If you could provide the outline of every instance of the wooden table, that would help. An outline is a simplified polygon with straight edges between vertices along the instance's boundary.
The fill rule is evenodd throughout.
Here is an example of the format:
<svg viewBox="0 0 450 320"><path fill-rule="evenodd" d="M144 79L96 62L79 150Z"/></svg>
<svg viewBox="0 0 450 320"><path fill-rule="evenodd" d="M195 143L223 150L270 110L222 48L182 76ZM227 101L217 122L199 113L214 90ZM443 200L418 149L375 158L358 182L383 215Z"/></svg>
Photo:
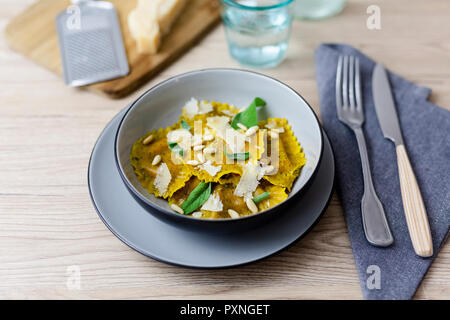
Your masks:
<svg viewBox="0 0 450 320"><path fill-rule="evenodd" d="M171 76L194 69L213 67L239 67L228 55L222 27L218 27L195 47L138 92L122 100L109 100L91 93L66 87L61 79L9 50L2 37L0 41L0 220L0 298L187 298L200 299L207 298L240 299L293 298L358 299L362 297L342 210L338 198L334 196L329 208L320 222L303 240L279 254L255 264L228 270L193 270L169 266L149 259L130 249L112 234L99 219L91 203L87 186L87 165L95 140L109 120L121 109L151 86ZM381 7L382 29L375 31L366 29L367 1L351 1L341 15L328 20L317 22L295 22L287 60L280 67L264 72L294 87L319 111L314 68L313 51L320 42L346 42L357 47L408 79L433 89L432 102L450 108L450 7L447 0L421 1L399 0L370 1ZM420 299L450 298L450 246L447 242L432 266L416 295ZM33 1L29 0L3 0L0 9L0 28ZM81 290L67 288L67 267L79 266L81 274Z"/></svg>

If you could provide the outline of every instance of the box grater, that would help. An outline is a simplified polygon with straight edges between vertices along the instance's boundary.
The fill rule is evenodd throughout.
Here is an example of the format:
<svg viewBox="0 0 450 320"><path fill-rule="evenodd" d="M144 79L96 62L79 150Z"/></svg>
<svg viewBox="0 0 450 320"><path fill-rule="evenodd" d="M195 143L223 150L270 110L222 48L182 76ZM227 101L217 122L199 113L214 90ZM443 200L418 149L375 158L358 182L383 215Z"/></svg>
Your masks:
<svg viewBox="0 0 450 320"><path fill-rule="evenodd" d="M73 1L72 5L58 15L56 19L56 24L65 83L71 86L81 86L122 77L129 73L129 68L117 14L113 4L106 1Z"/></svg>

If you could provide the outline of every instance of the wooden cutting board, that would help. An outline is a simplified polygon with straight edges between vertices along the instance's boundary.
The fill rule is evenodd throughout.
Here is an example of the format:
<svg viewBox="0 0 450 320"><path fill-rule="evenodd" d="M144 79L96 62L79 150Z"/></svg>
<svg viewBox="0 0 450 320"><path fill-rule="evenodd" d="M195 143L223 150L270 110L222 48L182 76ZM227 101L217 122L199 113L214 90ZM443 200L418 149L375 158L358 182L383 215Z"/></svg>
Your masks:
<svg viewBox="0 0 450 320"><path fill-rule="evenodd" d="M88 90L103 94L111 98L120 98L132 92L149 80L156 74L188 50L193 44L214 27L219 20L220 16L217 0L189 0L183 12L174 25L169 35L164 38L159 52L155 55L144 55L137 52L135 41L130 34L127 23L127 15L136 5L136 0L110 0L115 6L120 20L124 42L130 67L130 74L122 78L86 86ZM66 9L71 3L67 0L40 0L10 22L5 29L5 38L12 49L22 54L55 73L62 75L62 68L55 25L55 18L58 13Z"/></svg>

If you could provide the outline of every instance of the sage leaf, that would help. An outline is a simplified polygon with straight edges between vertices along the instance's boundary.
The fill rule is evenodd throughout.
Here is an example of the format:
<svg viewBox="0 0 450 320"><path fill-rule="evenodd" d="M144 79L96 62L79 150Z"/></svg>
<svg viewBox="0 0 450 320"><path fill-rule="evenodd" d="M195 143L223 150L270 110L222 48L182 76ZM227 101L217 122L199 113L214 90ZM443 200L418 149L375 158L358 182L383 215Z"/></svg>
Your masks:
<svg viewBox="0 0 450 320"><path fill-rule="evenodd" d="M185 215L187 215L195 211L199 208L207 201L210 196L211 192L211 183L200 182L200 183L190 194L186 200L182 203L181 207L183 210Z"/></svg>
<svg viewBox="0 0 450 320"><path fill-rule="evenodd" d="M235 160L245 160L249 159L250 153L251 152L236 153L230 154L225 151L227 150L223 151L225 152L226 157Z"/></svg>
<svg viewBox="0 0 450 320"><path fill-rule="evenodd" d="M168 147L174 152L176 152L181 156L185 155L184 154L184 150L177 144L179 143L173 142L169 143L168 142Z"/></svg>
<svg viewBox="0 0 450 320"><path fill-rule="evenodd" d="M181 127L186 130L190 130L191 128L187 121L183 120L181 120Z"/></svg>
<svg viewBox="0 0 450 320"><path fill-rule="evenodd" d="M232 128L236 129L237 130L239 129L238 124L239 122L248 128L250 128L258 125L257 108L257 107L261 107L266 105L266 102L262 99L257 97L253 101L245 110L235 115L233 119L231 124Z"/></svg>

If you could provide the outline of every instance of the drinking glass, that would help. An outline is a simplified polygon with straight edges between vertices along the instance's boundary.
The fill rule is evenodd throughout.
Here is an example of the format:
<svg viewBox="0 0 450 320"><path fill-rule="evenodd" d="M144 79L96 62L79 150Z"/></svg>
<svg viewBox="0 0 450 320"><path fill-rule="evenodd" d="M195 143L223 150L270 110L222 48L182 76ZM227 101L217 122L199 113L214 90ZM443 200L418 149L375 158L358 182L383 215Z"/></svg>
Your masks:
<svg viewBox="0 0 450 320"><path fill-rule="evenodd" d="M231 56L241 64L247 66L259 68L266 68L273 67L279 64L285 57L289 39L293 17L292 0L220 0L221 4L221 13Z"/></svg>
<svg viewBox="0 0 450 320"><path fill-rule="evenodd" d="M314 20L321 19L335 15L341 12L345 5L347 0L296 0L294 5L295 9L294 8L295 13L294 14L296 18L308 20Z"/></svg>

